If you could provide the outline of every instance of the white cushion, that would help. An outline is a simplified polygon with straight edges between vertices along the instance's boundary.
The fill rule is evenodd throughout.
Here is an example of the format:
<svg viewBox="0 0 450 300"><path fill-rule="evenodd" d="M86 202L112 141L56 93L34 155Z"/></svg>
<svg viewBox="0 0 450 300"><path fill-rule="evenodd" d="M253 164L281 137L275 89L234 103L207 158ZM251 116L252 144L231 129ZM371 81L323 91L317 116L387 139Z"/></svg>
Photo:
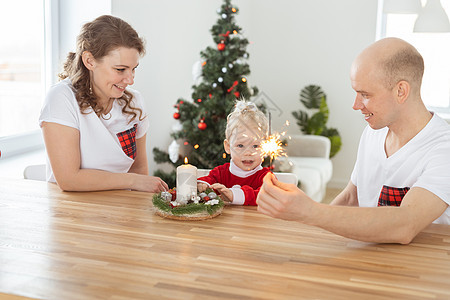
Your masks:
<svg viewBox="0 0 450 300"><path fill-rule="evenodd" d="M300 182L300 187L307 195L311 197L318 192L321 188L322 183L321 176L320 172L316 169L312 168L304 168L294 167L293 171L297 176L297 177Z"/></svg>
<svg viewBox="0 0 450 300"><path fill-rule="evenodd" d="M313 169L317 170L320 174L320 181L326 183L331 179L332 175L333 168L331 160L325 158L311 157L289 157L289 160L293 163L293 167L291 172L297 174L301 182L300 176L301 170L305 168L308 169Z"/></svg>

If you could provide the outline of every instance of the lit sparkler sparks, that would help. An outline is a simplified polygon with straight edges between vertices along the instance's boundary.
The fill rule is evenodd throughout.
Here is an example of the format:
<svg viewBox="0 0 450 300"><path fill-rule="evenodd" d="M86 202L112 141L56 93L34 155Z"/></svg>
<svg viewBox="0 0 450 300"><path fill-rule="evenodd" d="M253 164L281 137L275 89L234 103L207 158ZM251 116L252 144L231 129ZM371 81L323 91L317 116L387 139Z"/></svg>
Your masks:
<svg viewBox="0 0 450 300"><path fill-rule="evenodd" d="M273 160L278 157L281 156L286 156L286 155L283 148L283 144L281 140L280 139L280 134L276 133L269 136L261 142L261 153L263 157L269 156L270 158L270 164L271 166Z"/></svg>
<svg viewBox="0 0 450 300"><path fill-rule="evenodd" d="M272 171L272 164L274 160L278 157L283 156L287 156L283 147L283 143L280 137L285 136L286 132L271 134L271 115L269 111L269 133L267 137L262 141L260 145L261 151L261 155L263 158L267 156L270 158L269 167ZM289 123L287 120L285 125L289 127Z"/></svg>

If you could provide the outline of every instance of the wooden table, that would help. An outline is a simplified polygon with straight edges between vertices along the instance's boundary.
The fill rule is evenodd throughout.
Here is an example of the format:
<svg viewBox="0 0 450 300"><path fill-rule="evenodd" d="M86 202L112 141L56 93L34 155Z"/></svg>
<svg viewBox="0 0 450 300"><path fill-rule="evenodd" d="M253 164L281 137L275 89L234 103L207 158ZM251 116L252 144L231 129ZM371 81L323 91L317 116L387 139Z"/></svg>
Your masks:
<svg viewBox="0 0 450 300"><path fill-rule="evenodd" d="M314 227L270 218L258 213L254 207L226 207L222 215L212 220L185 222L163 219L153 214L150 194L131 191L114 191L83 193L62 192L55 185L36 181L0 179L0 297L58 299L372 299L450 299L450 226L432 224L409 245L364 243L344 238Z"/></svg>

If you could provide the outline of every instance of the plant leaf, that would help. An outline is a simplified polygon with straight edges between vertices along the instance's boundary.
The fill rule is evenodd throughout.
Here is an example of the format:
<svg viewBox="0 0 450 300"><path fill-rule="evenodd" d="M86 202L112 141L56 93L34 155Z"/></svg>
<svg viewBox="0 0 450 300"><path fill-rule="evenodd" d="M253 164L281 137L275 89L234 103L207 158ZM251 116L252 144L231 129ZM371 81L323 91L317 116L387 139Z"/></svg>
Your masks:
<svg viewBox="0 0 450 300"><path fill-rule="evenodd" d="M324 92L322 90L320 86L314 85L309 85L307 86L301 90L300 96L300 100L306 108L311 109L318 109L320 106L321 101L322 97L326 96Z"/></svg>

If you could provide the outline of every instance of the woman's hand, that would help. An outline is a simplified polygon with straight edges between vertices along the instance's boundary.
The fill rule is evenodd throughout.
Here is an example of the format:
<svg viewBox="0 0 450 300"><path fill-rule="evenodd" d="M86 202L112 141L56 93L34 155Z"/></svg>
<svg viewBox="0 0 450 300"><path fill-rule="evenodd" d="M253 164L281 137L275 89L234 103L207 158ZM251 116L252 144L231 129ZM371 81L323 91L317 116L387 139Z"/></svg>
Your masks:
<svg viewBox="0 0 450 300"><path fill-rule="evenodd" d="M132 181L132 190L142 191L146 192L157 193L169 190L168 186L161 178L153 176L143 175L131 173L128 174L132 176L133 176Z"/></svg>

